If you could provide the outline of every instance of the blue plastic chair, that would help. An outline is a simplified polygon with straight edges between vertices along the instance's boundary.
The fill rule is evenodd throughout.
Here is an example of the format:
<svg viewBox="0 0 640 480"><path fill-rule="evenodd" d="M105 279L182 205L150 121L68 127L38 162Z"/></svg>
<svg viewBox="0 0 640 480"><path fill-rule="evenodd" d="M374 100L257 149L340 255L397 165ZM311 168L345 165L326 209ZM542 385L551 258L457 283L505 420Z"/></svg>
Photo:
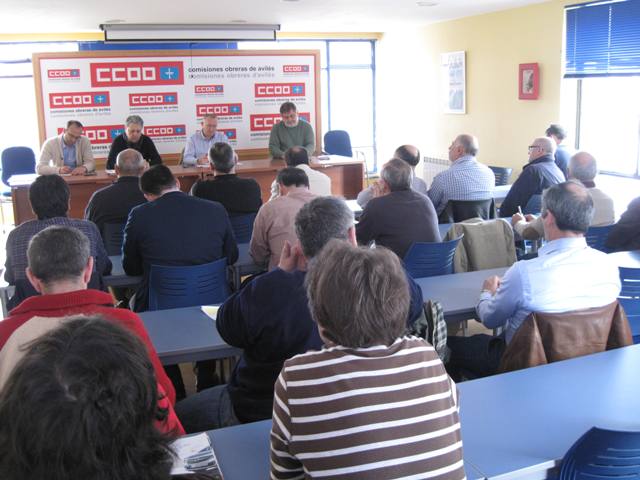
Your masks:
<svg viewBox="0 0 640 480"><path fill-rule="evenodd" d="M453 274L453 260L455 252L459 242L463 236L446 242L435 242L431 243L423 242L417 242L412 244L404 258L405 268L412 278L418 278L450 274Z"/></svg>
<svg viewBox="0 0 640 480"><path fill-rule="evenodd" d="M495 178L495 186L500 186L507 185L512 173L512 168L502 167L488 166L493 171Z"/></svg>
<svg viewBox="0 0 640 480"><path fill-rule="evenodd" d="M574 444L564 456L559 475L559 480L596 480L600 479L617 480L638 478L640 474L640 432L614 431L593 427L581 437Z"/></svg>
<svg viewBox="0 0 640 480"><path fill-rule="evenodd" d="M529 214L535 215L540 214L542 206L542 194L537 194L531 196L523 210L524 215Z"/></svg>
<svg viewBox="0 0 640 480"><path fill-rule="evenodd" d="M31 148L20 146L7 148L3 151L1 156L2 172L2 182L7 186L9 186L8 180L11 176L19 174L30 174L35 173L35 154ZM12 192L3 192L3 195L10 196Z"/></svg>
<svg viewBox="0 0 640 480"><path fill-rule="evenodd" d="M343 130L333 130L325 133L324 138L324 151L329 154L334 155L339 155L349 157L353 157L353 153L349 133Z"/></svg>
<svg viewBox="0 0 640 480"><path fill-rule="evenodd" d="M227 278L227 259L223 258L207 264L188 266L164 266L152 265L150 270L149 283L149 310L157 310L223 303L230 294Z"/></svg>
<svg viewBox="0 0 640 480"><path fill-rule="evenodd" d="M122 252L123 236L123 232L125 224L119 223L105 223L103 226L102 237L103 243L108 255L120 255Z"/></svg>
<svg viewBox="0 0 640 480"><path fill-rule="evenodd" d="M606 246L606 241L609 233L613 226L614 225L609 225L605 226L601 226L597 227L594 226L589 228L585 235L586 241L589 246L603 252L608 253L611 251Z"/></svg>
<svg viewBox="0 0 640 480"><path fill-rule="evenodd" d="M232 216L230 216L230 220L233 232L237 243L248 243L251 239L253 228L254 223L257 213L251 213L251 214Z"/></svg>
<svg viewBox="0 0 640 480"><path fill-rule="evenodd" d="M621 291L618 298L619 302L625 310L631 328L634 344L640 343L640 268L631 268L619 267L621 283Z"/></svg>

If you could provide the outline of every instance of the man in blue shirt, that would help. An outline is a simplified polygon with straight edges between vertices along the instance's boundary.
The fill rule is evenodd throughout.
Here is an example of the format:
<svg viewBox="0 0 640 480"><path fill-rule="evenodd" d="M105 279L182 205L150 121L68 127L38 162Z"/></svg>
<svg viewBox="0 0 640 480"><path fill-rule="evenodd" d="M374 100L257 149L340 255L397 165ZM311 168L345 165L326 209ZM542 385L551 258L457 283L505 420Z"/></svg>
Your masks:
<svg viewBox="0 0 640 480"><path fill-rule="evenodd" d="M485 279L476 308L479 320L489 329L504 327L502 336L476 335L469 337L450 337L447 342L451 350L450 371L464 370L478 376L486 376L497 372L503 351L530 312L560 313L608 305L617 299L620 289L619 271L616 263L604 253L587 246L584 235L589 226L594 212L593 201L586 188L577 181L568 181L551 187L544 192L542 203L543 225L547 244L539 250L538 258L517 262L501 277L493 276Z"/></svg>
<svg viewBox="0 0 640 480"><path fill-rule="evenodd" d="M200 165L205 166L209 164L208 153L215 143L219 142L228 143L228 139L225 134L217 131L218 123L218 119L216 115L212 114L207 114L203 116L201 124L202 129L197 131L188 139L183 156L183 166L191 166Z"/></svg>

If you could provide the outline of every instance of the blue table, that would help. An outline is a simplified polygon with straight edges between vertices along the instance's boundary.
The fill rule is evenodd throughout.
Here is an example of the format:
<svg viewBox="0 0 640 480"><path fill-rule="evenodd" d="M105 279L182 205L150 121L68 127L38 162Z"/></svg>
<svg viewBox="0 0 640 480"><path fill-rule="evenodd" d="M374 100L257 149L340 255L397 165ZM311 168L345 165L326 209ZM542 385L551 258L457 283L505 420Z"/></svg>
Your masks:
<svg viewBox="0 0 640 480"><path fill-rule="evenodd" d="M456 323L476 317L475 306L481 290L483 282L487 277L494 275L502 276L507 268L493 269L439 276L414 279L421 288L424 300L438 300L442 305L447 323Z"/></svg>
<svg viewBox="0 0 640 480"><path fill-rule="evenodd" d="M459 384L464 457L468 478L531 479L546 478L571 445L592 426L625 430L640 430L640 376L637 369L640 364L640 344L620 349L548 365ZM208 432L226 480L267 478L269 469L269 435L271 420Z"/></svg>
<svg viewBox="0 0 640 480"><path fill-rule="evenodd" d="M154 346L162 363L166 365L203 360L226 358L232 356L240 355L242 351L225 343L220 336L215 325L215 321L209 317L198 307L186 307L176 309L153 311L146 312L139 314L148 332Z"/></svg>

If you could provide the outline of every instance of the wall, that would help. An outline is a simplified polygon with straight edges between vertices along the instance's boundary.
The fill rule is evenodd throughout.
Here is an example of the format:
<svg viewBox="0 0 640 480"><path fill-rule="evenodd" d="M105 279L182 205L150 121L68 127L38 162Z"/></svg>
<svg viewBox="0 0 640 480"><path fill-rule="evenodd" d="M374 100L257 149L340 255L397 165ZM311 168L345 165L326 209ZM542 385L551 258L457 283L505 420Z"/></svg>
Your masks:
<svg viewBox="0 0 640 480"><path fill-rule="evenodd" d="M563 6L570 1L558 0L530 6L430 25L419 30L385 33L378 50L378 130L380 159L388 158L398 144L407 142L416 144L424 155L446 158L448 146L458 133L470 133L478 136L480 144L479 159L486 164L513 167L516 173L527 160L527 147L535 136L542 136L549 123L560 121L561 74L564 14ZM440 53L466 50L467 115L443 114L441 104ZM518 64L539 62L541 79L539 100L518 100Z"/></svg>

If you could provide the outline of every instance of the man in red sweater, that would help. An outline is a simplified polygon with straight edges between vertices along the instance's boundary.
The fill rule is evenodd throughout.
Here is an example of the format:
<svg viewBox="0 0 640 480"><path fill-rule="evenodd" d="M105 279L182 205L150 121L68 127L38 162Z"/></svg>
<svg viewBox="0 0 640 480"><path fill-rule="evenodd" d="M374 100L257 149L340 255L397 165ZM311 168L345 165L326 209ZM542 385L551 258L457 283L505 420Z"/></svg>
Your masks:
<svg viewBox="0 0 640 480"><path fill-rule="evenodd" d="M113 308L113 298L107 293L86 288L93 269L93 259L90 255L89 241L85 235L73 227L52 226L43 230L32 238L27 251L28 263L26 274L31 284L40 295L28 298L10 311L8 318L0 322L0 357L3 361L0 371L0 377L14 366L18 359L16 345L12 345L19 336L20 341L32 339L42 333L44 322L37 323L43 318L55 318L81 315L88 316L100 316L124 327L139 337L146 346L155 371L160 399L159 406L168 410L168 417L158 428L163 431L184 434L183 429L173 410L175 399L175 389L166 374L141 319L134 313L128 310ZM48 322L54 327L56 322Z"/></svg>

